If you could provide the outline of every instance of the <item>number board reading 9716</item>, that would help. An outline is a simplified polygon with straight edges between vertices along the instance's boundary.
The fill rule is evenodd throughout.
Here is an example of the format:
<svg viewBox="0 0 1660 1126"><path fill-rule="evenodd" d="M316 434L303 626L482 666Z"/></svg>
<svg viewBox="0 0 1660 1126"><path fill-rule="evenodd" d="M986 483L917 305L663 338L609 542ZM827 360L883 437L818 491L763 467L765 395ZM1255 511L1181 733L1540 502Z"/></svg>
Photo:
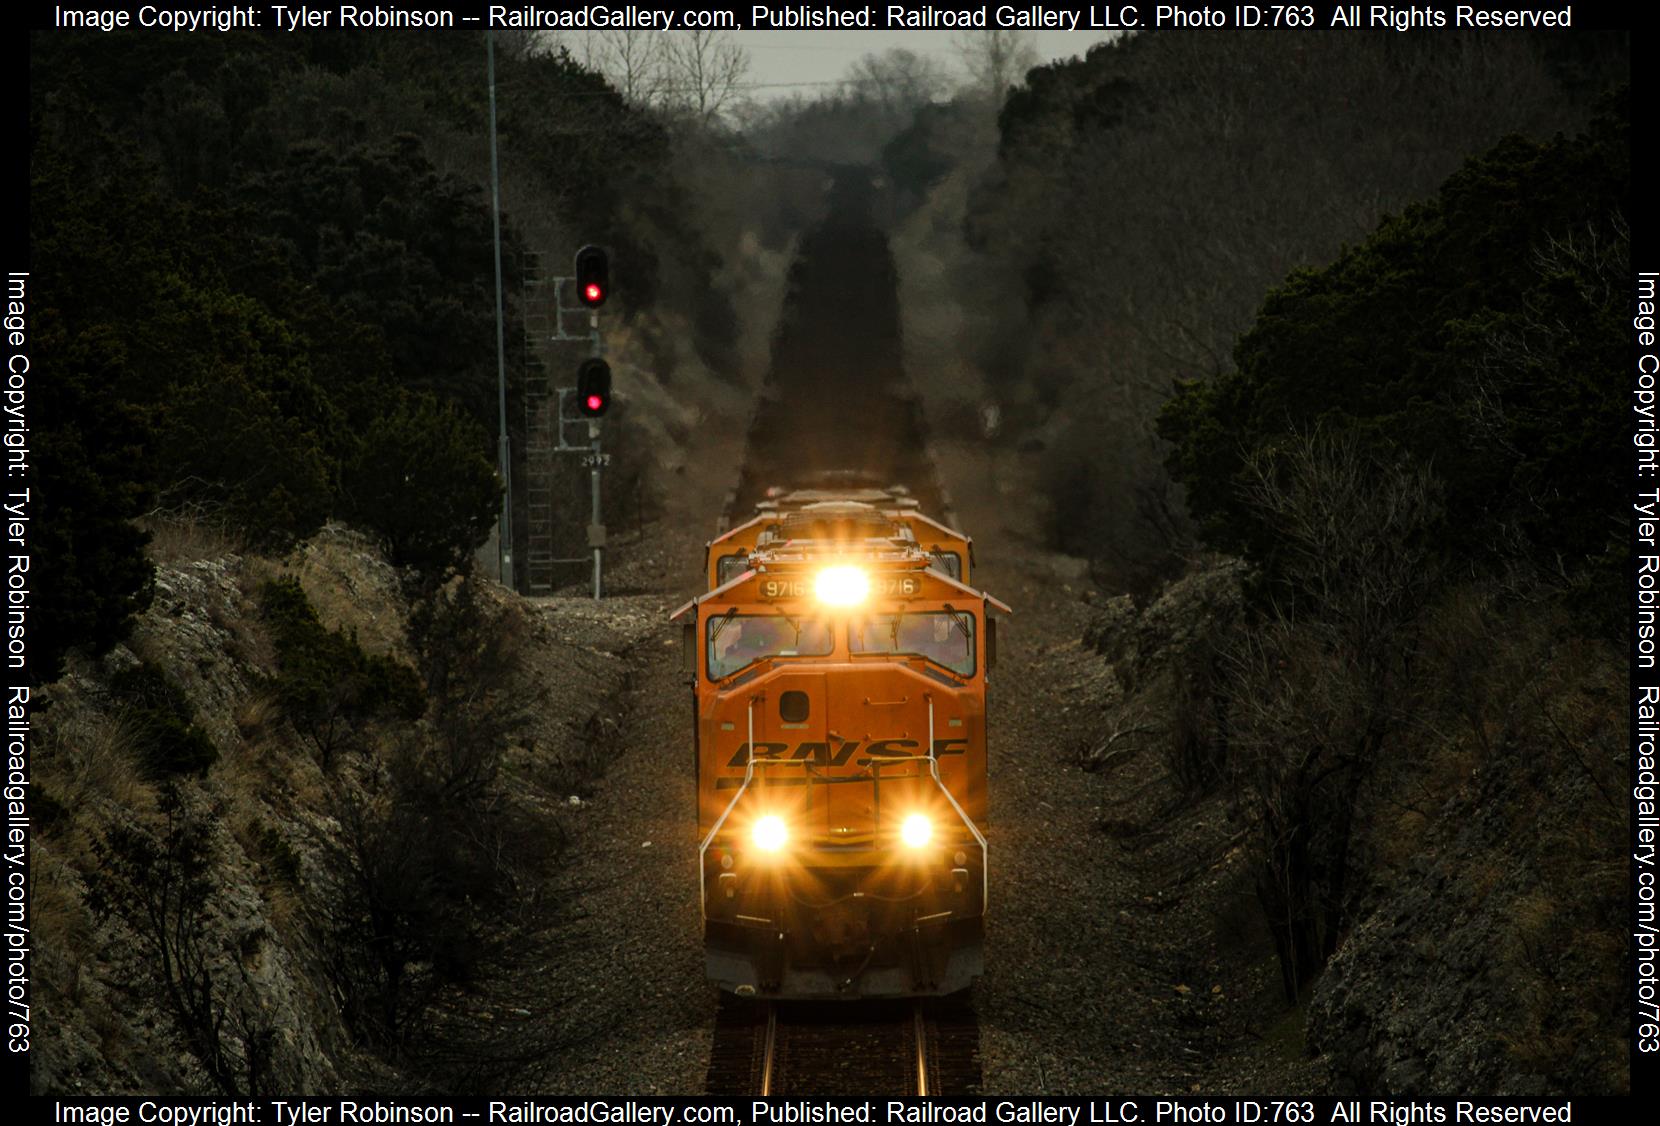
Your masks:
<svg viewBox="0 0 1660 1126"><path fill-rule="evenodd" d="M869 576L869 592L871 598L915 597L921 593L923 581L916 575L884 575L878 574ZM812 597L814 593L813 580L805 578L768 578L761 581L761 594L764 599L796 599Z"/></svg>

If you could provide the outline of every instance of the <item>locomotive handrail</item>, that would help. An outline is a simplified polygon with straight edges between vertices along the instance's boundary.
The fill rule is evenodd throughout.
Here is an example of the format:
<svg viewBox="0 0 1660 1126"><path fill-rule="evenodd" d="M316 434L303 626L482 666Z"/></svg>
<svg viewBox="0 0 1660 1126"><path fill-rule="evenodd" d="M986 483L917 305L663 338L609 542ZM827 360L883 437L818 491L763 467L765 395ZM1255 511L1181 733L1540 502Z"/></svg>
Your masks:
<svg viewBox="0 0 1660 1126"><path fill-rule="evenodd" d="M969 830L980 847L982 855L982 888L981 911L986 912L989 906L989 851L985 837L943 783L938 770L938 761L935 751L935 720L932 693L924 693L928 703L929 732L928 755L929 768L934 781L964 824Z"/></svg>
<svg viewBox="0 0 1660 1126"><path fill-rule="evenodd" d="M705 870L706 853L727 819L742 798L752 781L757 768L766 769L779 766L798 766L810 769L816 765L811 760L755 759L753 751L753 709L755 697L751 696L748 702L747 717L750 749L743 782L699 846L700 874ZM700 913L707 920L707 882L700 878ZM840 780L825 778L826 783Z"/></svg>
<svg viewBox="0 0 1660 1126"><path fill-rule="evenodd" d="M753 711L756 697L752 694L749 698L747 708L748 738L748 754L744 779L738 790L700 845L699 856L700 915L707 921L707 882L703 875L706 868L706 853L719 831L750 785L755 768Z"/></svg>

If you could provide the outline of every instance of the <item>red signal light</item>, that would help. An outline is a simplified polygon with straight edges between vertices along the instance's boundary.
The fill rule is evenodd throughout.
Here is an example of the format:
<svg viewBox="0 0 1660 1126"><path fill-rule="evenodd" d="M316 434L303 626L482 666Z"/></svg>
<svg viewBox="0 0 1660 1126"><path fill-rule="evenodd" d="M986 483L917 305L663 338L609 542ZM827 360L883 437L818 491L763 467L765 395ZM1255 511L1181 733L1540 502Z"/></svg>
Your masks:
<svg viewBox="0 0 1660 1126"><path fill-rule="evenodd" d="M608 296L608 255L603 248L589 244L577 252L574 262L574 274L578 296L583 306L595 310L602 305Z"/></svg>
<svg viewBox="0 0 1660 1126"><path fill-rule="evenodd" d="M577 405L581 414L590 418L596 418L605 414L608 408L611 389L611 374L609 366L603 359L595 357L586 360L579 366L576 391Z"/></svg>

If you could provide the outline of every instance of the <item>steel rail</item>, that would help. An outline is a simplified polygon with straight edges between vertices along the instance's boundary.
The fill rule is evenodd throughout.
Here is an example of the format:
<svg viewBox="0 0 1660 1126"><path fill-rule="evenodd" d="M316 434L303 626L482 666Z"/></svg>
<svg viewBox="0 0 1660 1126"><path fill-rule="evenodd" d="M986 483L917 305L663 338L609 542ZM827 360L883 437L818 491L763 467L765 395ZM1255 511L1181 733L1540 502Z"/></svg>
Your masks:
<svg viewBox="0 0 1660 1126"><path fill-rule="evenodd" d="M923 1013L923 1005L919 1002L913 1005L914 1055L914 1074L916 1094L920 1096L927 1096L932 1093L929 1088L926 1022Z"/></svg>
<svg viewBox="0 0 1660 1126"><path fill-rule="evenodd" d="M766 1007L766 1018L763 1036L760 1083L758 1094L762 1096L773 1096L776 1083L777 1012L775 1003L768 1003Z"/></svg>

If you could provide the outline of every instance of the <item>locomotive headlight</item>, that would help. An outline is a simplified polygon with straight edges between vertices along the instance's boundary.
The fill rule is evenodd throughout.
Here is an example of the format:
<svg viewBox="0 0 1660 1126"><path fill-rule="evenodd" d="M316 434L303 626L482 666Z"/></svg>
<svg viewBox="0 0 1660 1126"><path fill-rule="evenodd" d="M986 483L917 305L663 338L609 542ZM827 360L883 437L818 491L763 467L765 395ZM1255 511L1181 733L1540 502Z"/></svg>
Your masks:
<svg viewBox="0 0 1660 1126"><path fill-rule="evenodd" d="M815 593L818 600L828 605L839 606L855 606L865 601L869 593L869 578L863 569L855 566L836 565L824 568L817 575L815 581Z"/></svg>
<svg viewBox="0 0 1660 1126"><path fill-rule="evenodd" d="M782 849L788 838L788 830L783 820L775 815L767 815L759 819L753 827L752 836L756 846L765 852L776 852Z"/></svg>
<svg viewBox="0 0 1660 1126"><path fill-rule="evenodd" d="M925 815L913 814L905 818L901 828L901 839L906 846L915 849L923 848L930 842L932 830L931 823Z"/></svg>

